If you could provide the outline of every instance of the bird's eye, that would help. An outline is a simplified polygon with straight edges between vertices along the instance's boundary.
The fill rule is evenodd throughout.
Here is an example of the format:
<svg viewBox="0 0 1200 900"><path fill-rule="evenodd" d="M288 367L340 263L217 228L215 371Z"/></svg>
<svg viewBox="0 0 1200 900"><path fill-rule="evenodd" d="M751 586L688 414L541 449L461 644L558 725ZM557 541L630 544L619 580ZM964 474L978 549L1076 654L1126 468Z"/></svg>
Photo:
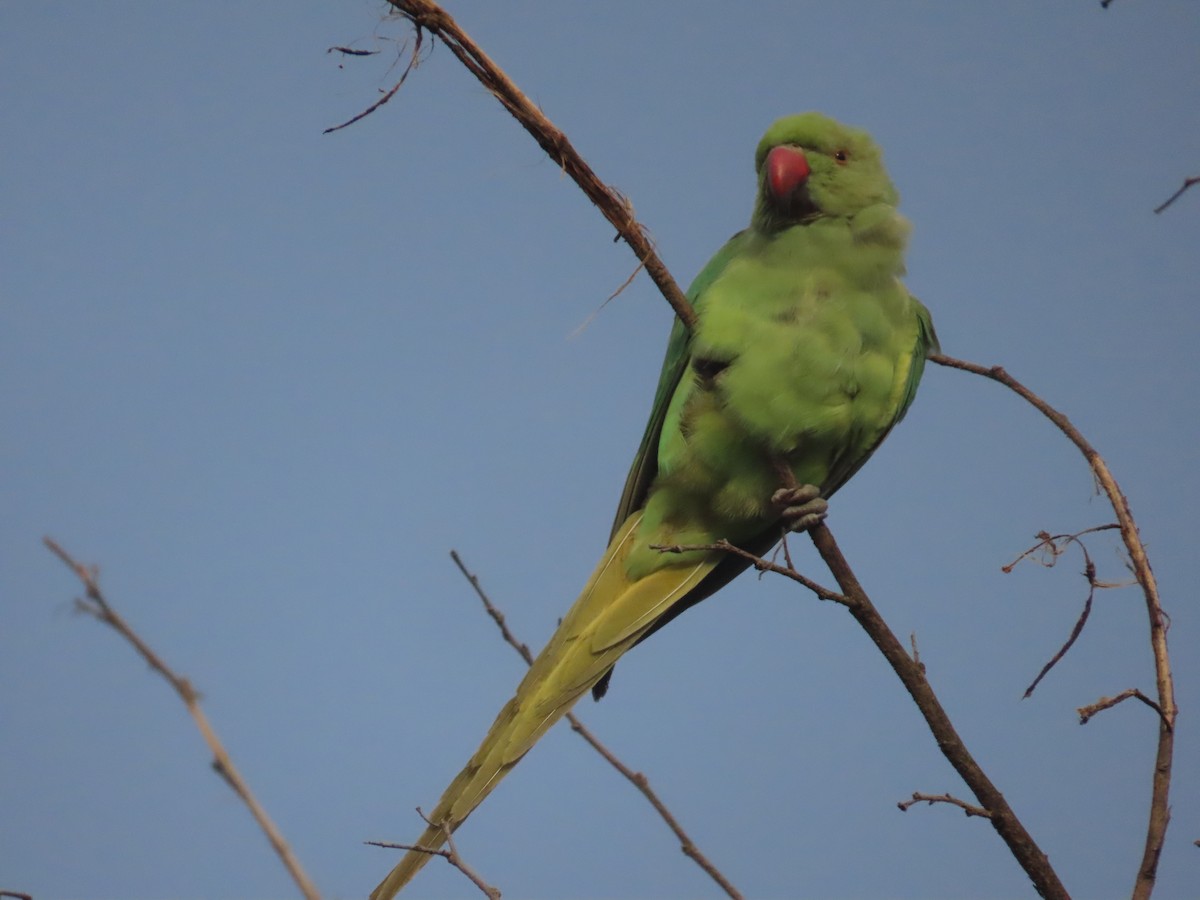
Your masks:
<svg viewBox="0 0 1200 900"><path fill-rule="evenodd" d="M837 150L834 154L834 158L839 164L843 164L847 162L849 157L847 151L843 150Z"/></svg>

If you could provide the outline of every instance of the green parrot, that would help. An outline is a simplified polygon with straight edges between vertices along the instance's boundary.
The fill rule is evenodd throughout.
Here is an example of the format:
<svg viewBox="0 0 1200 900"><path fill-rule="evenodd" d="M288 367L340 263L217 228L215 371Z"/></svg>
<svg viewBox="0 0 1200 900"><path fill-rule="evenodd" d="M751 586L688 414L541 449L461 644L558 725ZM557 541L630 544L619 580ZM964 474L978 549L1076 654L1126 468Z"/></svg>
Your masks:
<svg viewBox="0 0 1200 900"><path fill-rule="evenodd" d="M762 556L786 531L810 528L826 515L826 500L857 471L906 412L916 392L927 355L938 348L930 314L900 282L909 223L896 212L898 197L871 136L813 112L781 118L769 128L756 149L757 194L749 227L730 238L698 275L687 293L698 318L692 331L675 321L651 414L620 499L609 545L582 592L498 716L483 742L437 803L418 845L436 850L482 801L552 725L590 688L599 700L621 655L683 611L721 588L748 565L743 559L707 549L665 554L659 546L706 545L722 538ZM430 857L410 850L371 895L372 900L392 899Z"/></svg>

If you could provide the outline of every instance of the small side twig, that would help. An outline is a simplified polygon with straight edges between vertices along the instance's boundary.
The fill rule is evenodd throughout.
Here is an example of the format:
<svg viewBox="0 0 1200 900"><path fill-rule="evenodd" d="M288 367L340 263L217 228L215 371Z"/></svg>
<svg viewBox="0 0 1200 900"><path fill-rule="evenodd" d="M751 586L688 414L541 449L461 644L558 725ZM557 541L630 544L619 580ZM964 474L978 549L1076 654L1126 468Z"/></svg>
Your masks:
<svg viewBox="0 0 1200 900"><path fill-rule="evenodd" d="M368 116L387 103L397 94L411 72L416 69L420 62L420 55L422 47L422 34L418 29L410 58L403 72L397 82L374 103L364 110L342 123L322 130L324 135L343 129ZM355 55L369 55L378 51L352 51L345 48L330 48ZM401 54L405 48L401 48Z"/></svg>
<svg viewBox="0 0 1200 900"><path fill-rule="evenodd" d="M822 600L833 602L848 606L850 602L847 597L823 586L799 572L793 565L784 540L785 556L785 564L781 565L762 558L731 543L723 538L710 544L692 545L651 545L650 549L664 553L677 554L696 551L711 551L728 553L745 559L758 571L779 574L802 585Z"/></svg>
<svg viewBox="0 0 1200 900"><path fill-rule="evenodd" d="M86 597L76 600L77 608L109 626L129 642L150 667L167 681L180 697L201 733L213 756L212 765L248 808L306 900L320 900L320 894L276 826L253 794L213 729L201 707L199 695L187 679L175 673L108 602L98 584L96 572L73 559L60 545L48 536L42 539L46 547L74 572L84 585Z"/></svg>
<svg viewBox="0 0 1200 900"><path fill-rule="evenodd" d="M365 844L388 849L394 849L424 853L428 855L441 857L465 876L483 893L492 900L500 900L501 896L500 890L486 882L459 854L451 830L439 823L446 842L446 848L432 849L423 846L381 841L366 841ZM416 812L428 825L434 825L418 806Z"/></svg>
<svg viewBox="0 0 1200 900"><path fill-rule="evenodd" d="M933 795L914 791L910 800L897 802L898 809L905 812L913 806L922 802L932 805L939 803L954 805L962 809L968 817L976 816L990 819L992 817L989 811L979 806L970 804L947 793L940 795Z"/></svg>
<svg viewBox="0 0 1200 900"><path fill-rule="evenodd" d="M1154 710L1167 727L1174 727L1167 723L1162 708L1154 700L1148 697L1136 688L1131 688L1111 697L1104 697L1092 704L1081 707L1077 709L1080 719L1080 724L1086 724L1093 716L1102 711L1111 708L1128 699L1136 698Z"/></svg>
<svg viewBox="0 0 1200 900"><path fill-rule="evenodd" d="M1160 214L1171 205L1188 190L1195 185L1200 182L1200 176L1186 177L1181 187L1174 192L1167 200L1154 209L1154 214Z"/></svg>
<svg viewBox="0 0 1200 900"><path fill-rule="evenodd" d="M1082 610L1066 641L1044 666L1024 692L1023 699L1030 697L1040 682L1066 654L1076 642L1088 620L1093 606L1095 591L1099 588L1111 588L1119 585L1097 581L1096 567L1086 547L1080 539L1084 535L1106 530L1118 529L1119 525L1113 523L1094 527L1072 534L1051 535L1044 530L1038 534L1039 542L1025 551L1012 562L1002 567L1003 572L1010 573L1020 561L1033 557L1034 553L1043 552L1049 555L1041 564L1052 568L1068 547L1073 544L1079 547L1085 562L1084 576L1088 582L1089 590Z"/></svg>
<svg viewBox="0 0 1200 900"><path fill-rule="evenodd" d="M335 45L328 48L326 52L331 53L337 52L343 55L364 57L378 54L381 51L375 50L371 50L357 49L339 45Z"/></svg>
<svg viewBox="0 0 1200 900"><path fill-rule="evenodd" d="M682 852L702 869L733 900L742 900L742 895L698 847L654 790L645 775L628 767L582 723L573 712L567 712L566 717L572 730L582 738L614 768L641 792L680 842ZM451 556L460 571L469 582L484 605L485 610L497 625L505 642L515 649L528 666L533 664L533 656L527 645L519 641L507 626L505 618L483 589L477 576L470 572L457 552L452 549Z"/></svg>

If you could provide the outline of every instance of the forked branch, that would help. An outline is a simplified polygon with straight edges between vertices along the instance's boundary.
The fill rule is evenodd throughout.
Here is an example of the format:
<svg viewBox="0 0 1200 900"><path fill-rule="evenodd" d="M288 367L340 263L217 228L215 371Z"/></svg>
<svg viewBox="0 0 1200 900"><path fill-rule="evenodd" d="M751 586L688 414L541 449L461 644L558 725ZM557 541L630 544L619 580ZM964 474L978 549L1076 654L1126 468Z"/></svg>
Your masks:
<svg viewBox="0 0 1200 900"><path fill-rule="evenodd" d="M453 867L458 870L466 877L484 894L491 900L500 900L501 896L500 890L486 882L459 854L451 829L447 828L443 823L438 823L446 843L446 849L431 849L423 846L381 841L365 841L366 844L387 849L396 849L406 851L413 851L443 858ZM426 823L432 826L433 824L418 806L416 811Z"/></svg>

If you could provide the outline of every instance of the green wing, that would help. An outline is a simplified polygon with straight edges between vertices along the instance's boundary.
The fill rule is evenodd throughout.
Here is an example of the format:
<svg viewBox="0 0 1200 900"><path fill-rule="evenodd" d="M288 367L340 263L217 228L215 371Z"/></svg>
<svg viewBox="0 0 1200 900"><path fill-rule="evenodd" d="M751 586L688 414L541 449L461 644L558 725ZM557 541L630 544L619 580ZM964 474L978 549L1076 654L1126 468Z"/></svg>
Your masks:
<svg viewBox="0 0 1200 900"><path fill-rule="evenodd" d="M836 463L830 473L830 479L822 495L827 499L842 486L861 468L887 436L895 425L903 419L914 399L922 377L927 356L941 351L929 311L917 298L909 295L917 314L917 339L909 358L909 366L905 383L900 393L894 418L865 451L858 451Z"/></svg>
<svg viewBox="0 0 1200 900"><path fill-rule="evenodd" d="M659 443L664 422L671 399L690 362L691 352L691 334L677 317L673 324L650 416L642 439L630 469L619 503L610 535L610 541L631 514L643 506L649 488L657 473ZM704 293L732 259L740 252L749 235L745 230L734 235L710 260L693 281L686 295L694 307L702 305Z"/></svg>

